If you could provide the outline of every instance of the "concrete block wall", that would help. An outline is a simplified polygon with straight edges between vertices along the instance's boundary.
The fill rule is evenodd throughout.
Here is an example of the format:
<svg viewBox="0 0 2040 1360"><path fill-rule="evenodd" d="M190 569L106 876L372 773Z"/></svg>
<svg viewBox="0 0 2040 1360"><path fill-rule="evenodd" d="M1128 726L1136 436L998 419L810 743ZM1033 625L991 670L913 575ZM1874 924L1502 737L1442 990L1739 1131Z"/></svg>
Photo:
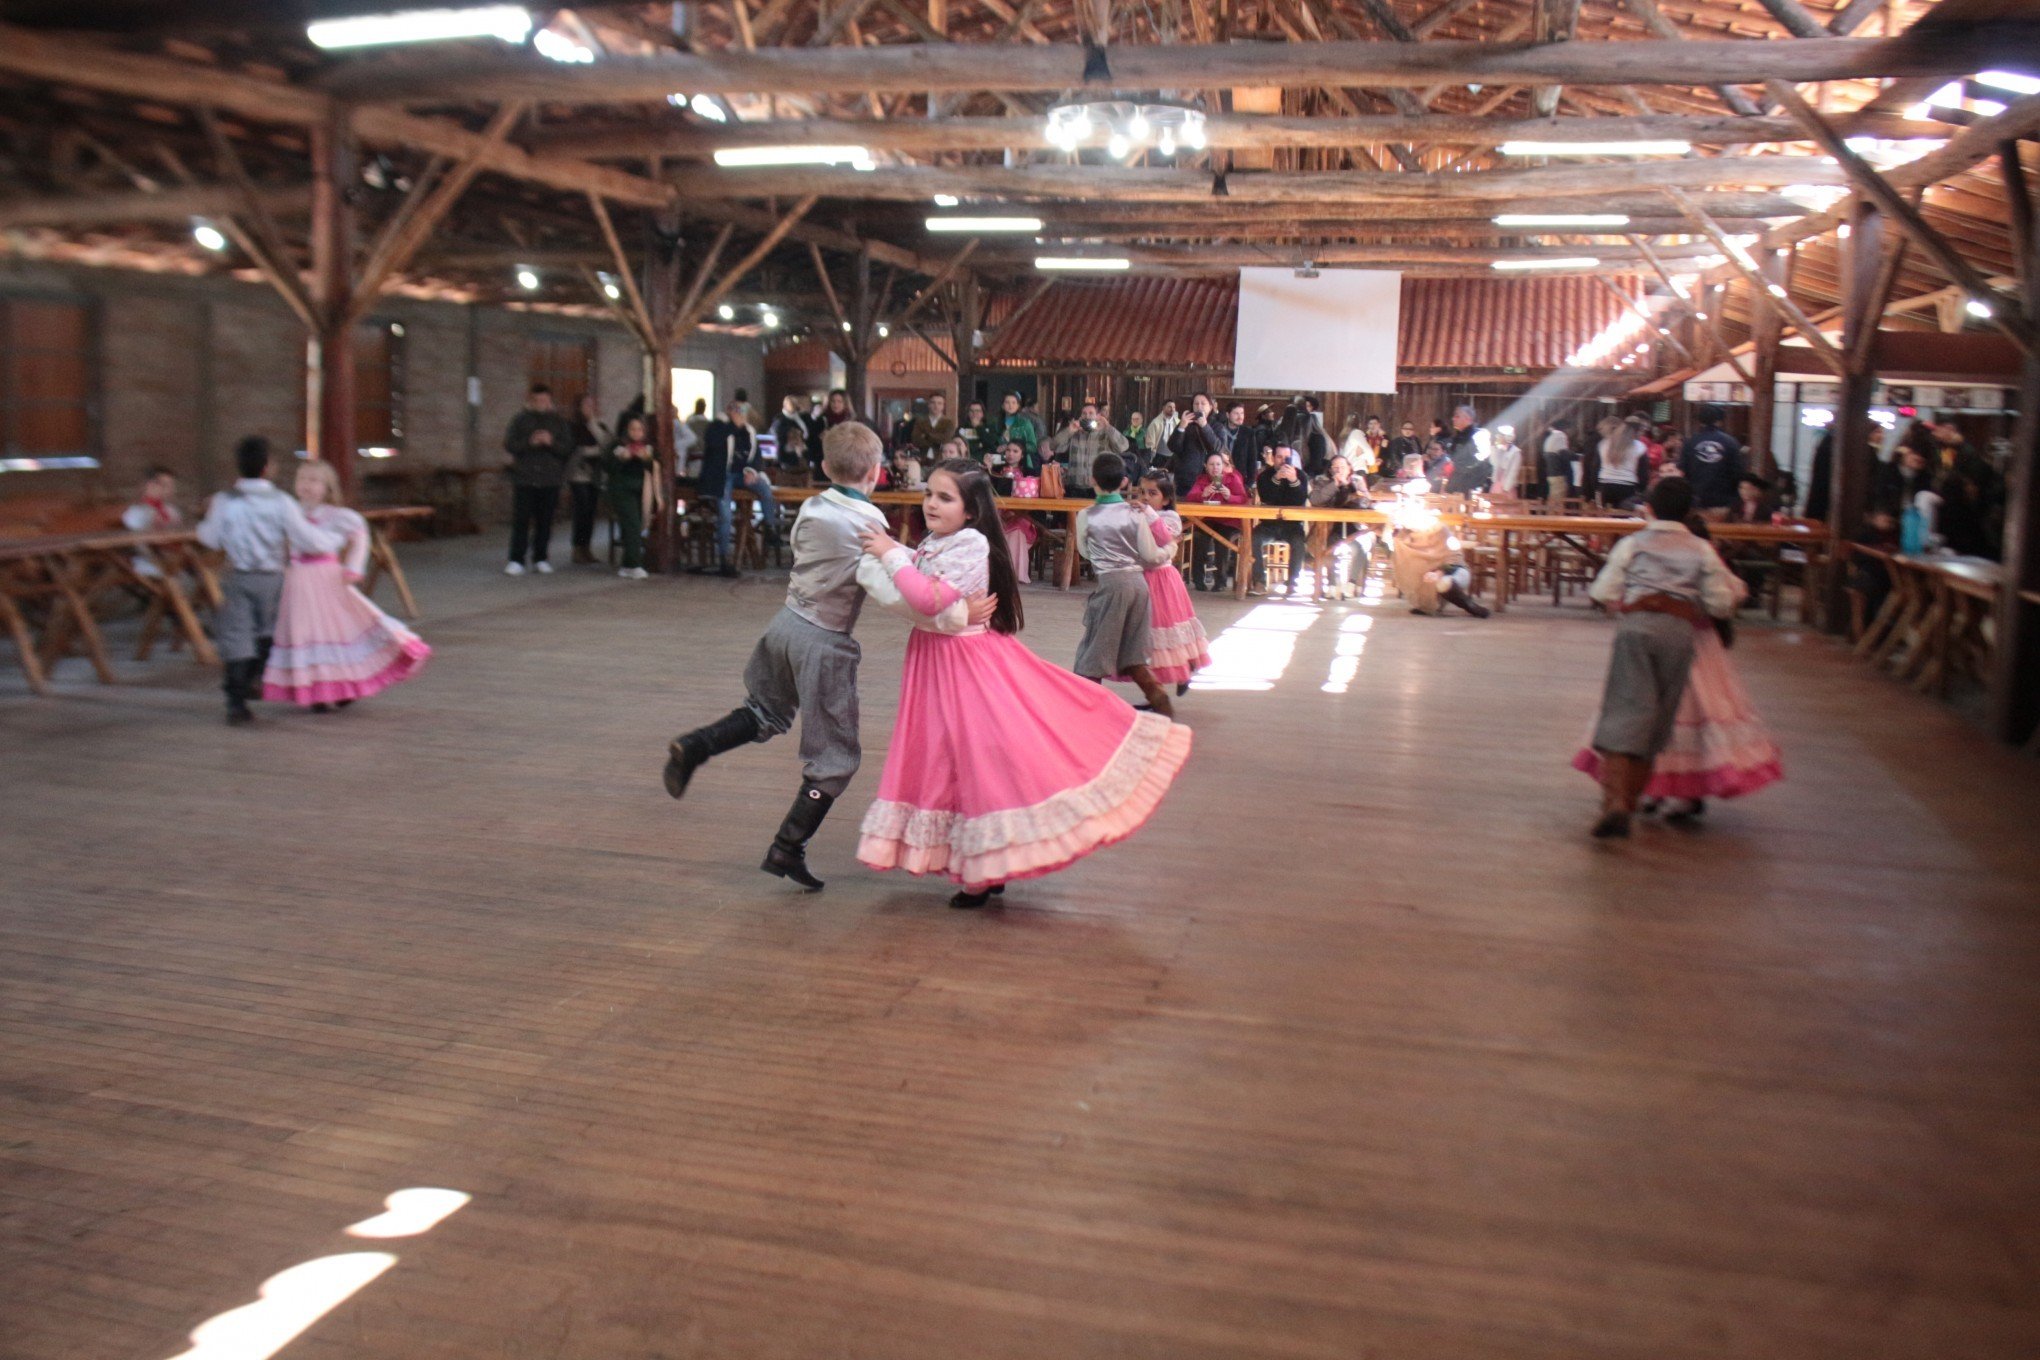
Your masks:
<svg viewBox="0 0 2040 1360"><path fill-rule="evenodd" d="M32 472L0 474L0 498L55 495L101 498L123 497L149 466L160 463L178 471L192 503L231 478L231 446L244 434L262 434L283 450L302 444L304 333L299 321L266 286L227 278L196 278L0 261L0 292L89 299L97 303L100 401L97 473ZM642 353L621 326L598 319L389 297L371 315L403 326L403 467L500 466L502 433L526 399L529 339L536 333L585 334L597 342L597 395L604 419L611 419L640 390ZM758 402L764 390L763 355L757 340L704 333L677 350L673 363L715 371L721 398L744 386ZM507 491L496 479L483 479L480 506L489 515L507 504ZM480 406L469 405L469 377L479 378Z"/></svg>

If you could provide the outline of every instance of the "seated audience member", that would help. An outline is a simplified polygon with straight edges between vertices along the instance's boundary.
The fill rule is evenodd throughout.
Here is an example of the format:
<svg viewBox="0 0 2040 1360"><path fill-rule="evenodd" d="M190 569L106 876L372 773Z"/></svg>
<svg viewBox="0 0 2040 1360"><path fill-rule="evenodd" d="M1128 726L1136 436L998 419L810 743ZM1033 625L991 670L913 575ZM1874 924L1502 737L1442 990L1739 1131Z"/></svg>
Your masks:
<svg viewBox="0 0 2040 1360"><path fill-rule="evenodd" d="M1737 480L1735 502L1723 517L1727 522L1747 524L1769 524L1777 508L1768 480L1758 473L1751 471L1742 473Z"/></svg>
<svg viewBox="0 0 2040 1360"><path fill-rule="evenodd" d="M1375 535L1367 526L1356 523L1330 523L1325 526L1332 571L1332 583L1327 592L1336 598L1350 598L1357 594L1371 558ZM1316 508L1354 510L1367 508L1372 503L1363 481L1345 454L1332 457L1328 473L1312 480L1309 490L1309 504Z"/></svg>
<svg viewBox="0 0 2040 1360"><path fill-rule="evenodd" d="M170 469L160 465L150 468L140 488L137 500L126 508L121 517L122 527L131 532L152 532L176 529L183 524L183 513L175 502L176 476ZM137 553L133 559L134 570L142 576L161 576L160 568L149 554Z"/></svg>
<svg viewBox="0 0 2040 1360"><path fill-rule="evenodd" d="M1490 611L1470 595L1471 575L1458 539L1445 524L1434 517L1428 525L1414 529L1396 529L1392 552L1393 575L1400 593L1410 604L1412 614L1441 615L1446 604L1455 605L1476 618L1487 618Z"/></svg>
<svg viewBox="0 0 2040 1360"><path fill-rule="evenodd" d="M1405 420L1400 423L1398 436L1388 441L1382 456L1380 475L1391 478L1399 477L1408 459L1415 456L1421 459L1424 452L1423 444L1416 438L1416 428L1413 422Z"/></svg>
<svg viewBox="0 0 2040 1360"><path fill-rule="evenodd" d="M1223 453L1213 453L1206 459L1204 472L1192 484L1189 495L1179 500L1179 510L1184 503L1203 505L1244 505L1248 503L1248 494L1244 482ZM1213 542L1209 534L1199 533L1192 527L1185 531L1196 533L1193 550L1192 579L1197 590L1222 589L1226 586L1230 564L1222 548ZM1239 522L1232 520L1208 520L1206 524L1217 533L1235 534L1239 531ZM1214 553L1218 554L1214 578L1210 584L1206 584L1205 563Z"/></svg>
<svg viewBox="0 0 2040 1360"><path fill-rule="evenodd" d="M1422 474L1430 483L1434 492L1443 493L1454 472L1455 466L1448 445L1443 439L1433 438L1427 444L1423 457Z"/></svg>
<svg viewBox="0 0 2040 1360"><path fill-rule="evenodd" d="M1302 507L1308 502L1308 490L1297 462L1297 451L1286 444L1278 444L1264 452L1262 469L1256 479L1256 495L1261 505L1284 507ZM1256 521L1255 528L1255 579L1265 587L1273 584L1264 580L1260 547L1271 542L1285 543L1289 549L1288 595L1295 596L1305 563L1306 526L1294 520Z"/></svg>

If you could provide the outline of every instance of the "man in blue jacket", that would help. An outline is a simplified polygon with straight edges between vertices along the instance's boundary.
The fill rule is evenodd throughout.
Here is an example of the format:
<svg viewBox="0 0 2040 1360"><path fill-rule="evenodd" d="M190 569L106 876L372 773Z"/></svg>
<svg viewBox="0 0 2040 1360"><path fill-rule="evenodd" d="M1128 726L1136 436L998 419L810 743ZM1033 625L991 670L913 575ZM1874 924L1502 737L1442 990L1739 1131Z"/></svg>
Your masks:
<svg viewBox="0 0 2040 1360"><path fill-rule="evenodd" d="M1728 508L1735 505L1738 495L1737 486L1746 468L1743 448L1737 440L1721 428L1724 413L1717 404L1699 404L1694 412L1702 427L1686 444L1680 459L1681 469L1692 488L1695 507L1701 510Z"/></svg>

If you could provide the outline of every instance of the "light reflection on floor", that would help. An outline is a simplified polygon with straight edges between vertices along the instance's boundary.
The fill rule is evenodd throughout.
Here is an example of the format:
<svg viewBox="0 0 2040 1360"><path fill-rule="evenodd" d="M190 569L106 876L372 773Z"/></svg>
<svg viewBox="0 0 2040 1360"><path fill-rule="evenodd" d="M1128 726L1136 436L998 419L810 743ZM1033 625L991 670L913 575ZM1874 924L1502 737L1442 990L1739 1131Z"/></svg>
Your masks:
<svg viewBox="0 0 2040 1360"><path fill-rule="evenodd" d="M1326 681L1321 687L1322 692L1334 694L1346 693L1357 672L1367 641L1367 633L1374 621L1372 615L1356 614L1347 616L1340 624L1334 658Z"/></svg>
<svg viewBox="0 0 2040 1360"><path fill-rule="evenodd" d="M267 1360L325 1316L398 1263L398 1256L385 1252L349 1252L315 1258L275 1274L259 1287L257 1300L208 1318L188 1335L192 1346L169 1360ZM396 1191L385 1199L383 1212L345 1228L349 1236L383 1239L414 1236L430 1230L470 1201L468 1195L460 1191L421 1187Z"/></svg>
<svg viewBox="0 0 2040 1360"><path fill-rule="evenodd" d="M1286 670L1293 655L1299 634L1310 627L1323 611L1316 605L1284 603L1257 605L1209 642L1210 666L1196 673L1191 682L1193 690L1262 692L1271 690Z"/></svg>

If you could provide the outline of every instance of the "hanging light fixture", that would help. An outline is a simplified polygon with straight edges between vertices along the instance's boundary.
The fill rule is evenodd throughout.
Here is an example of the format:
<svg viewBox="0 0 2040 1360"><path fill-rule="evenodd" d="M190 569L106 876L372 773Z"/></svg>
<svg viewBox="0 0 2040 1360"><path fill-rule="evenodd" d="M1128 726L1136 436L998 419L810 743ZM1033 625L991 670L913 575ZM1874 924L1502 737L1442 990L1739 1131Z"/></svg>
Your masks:
<svg viewBox="0 0 2040 1360"><path fill-rule="evenodd" d="M1103 144L1109 155L1124 161L1137 149L1153 144L1163 156L1173 156L1181 147L1199 151L1207 144L1204 112L1186 105L1119 100L1059 104L1048 111L1044 132L1047 144L1071 155L1088 145Z"/></svg>

